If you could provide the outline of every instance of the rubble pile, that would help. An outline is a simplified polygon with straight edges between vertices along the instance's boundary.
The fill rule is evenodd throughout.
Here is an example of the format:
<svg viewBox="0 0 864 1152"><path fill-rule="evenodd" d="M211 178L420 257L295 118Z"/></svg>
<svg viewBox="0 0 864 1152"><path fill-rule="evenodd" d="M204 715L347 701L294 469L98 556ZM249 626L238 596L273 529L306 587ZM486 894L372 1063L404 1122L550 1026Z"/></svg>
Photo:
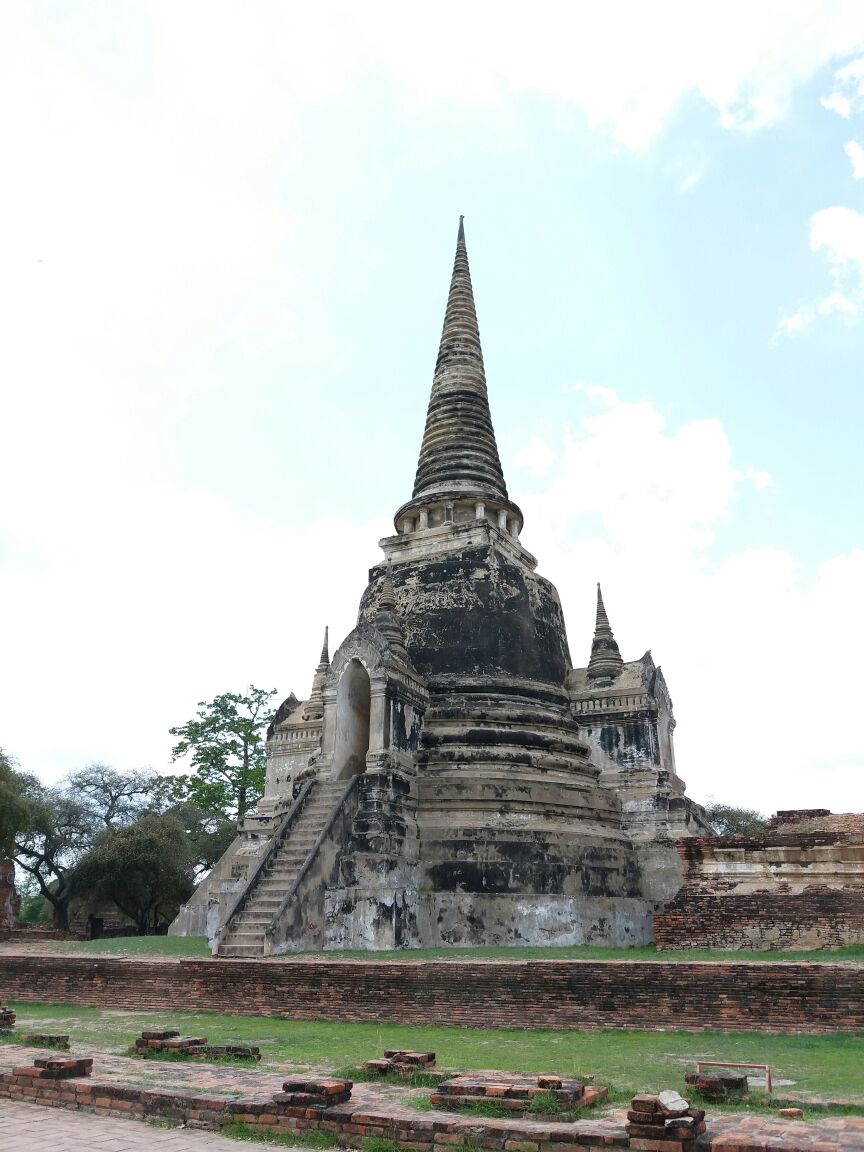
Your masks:
<svg viewBox="0 0 864 1152"><path fill-rule="evenodd" d="M689 1086L701 1097L707 1100L721 1101L731 1097L739 1097L749 1092L748 1075L719 1074L700 1072L694 1072L685 1074L685 1083Z"/></svg>
<svg viewBox="0 0 864 1152"><path fill-rule="evenodd" d="M475 1072L455 1077L440 1084L430 1098L432 1105L449 1109L464 1109L480 1101L493 1101L504 1109L517 1115L525 1113L538 1095L551 1097L549 1112L564 1112L592 1106L609 1093L605 1087L594 1087L575 1080L571 1080L552 1075L533 1077L491 1072Z"/></svg>
<svg viewBox="0 0 864 1152"><path fill-rule="evenodd" d="M206 1037L185 1037L175 1030L162 1030L158 1031L143 1031L140 1037L135 1042L136 1055L152 1057L161 1053L176 1053L192 1059L205 1059L217 1057L225 1057L235 1060L261 1061L260 1051L257 1046L225 1045L208 1045Z"/></svg>
<svg viewBox="0 0 864 1152"><path fill-rule="evenodd" d="M3 1004L0 999L0 1032L10 1030L14 1027L16 1019L16 1014Z"/></svg>
<svg viewBox="0 0 864 1152"><path fill-rule="evenodd" d="M314 1111L328 1108L345 1103L350 1099L354 1082L338 1079L319 1079L304 1077L287 1080L283 1083L283 1092L273 1095L273 1101L278 1105L288 1108Z"/></svg>
<svg viewBox="0 0 864 1152"><path fill-rule="evenodd" d="M641 1094L634 1096L631 1102L626 1129L629 1140L629 1147L636 1152L692 1152L697 1137L706 1130L704 1110L691 1107L688 1101L671 1089L656 1095Z"/></svg>
<svg viewBox="0 0 864 1152"><path fill-rule="evenodd" d="M93 1063L92 1058L54 1058L47 1057L35 1059L32 1067L18 1067L12 1069L11 1074L13 1081L43 1079L52 1079L63 1080L81 1077L90 1076Z"/></svg>
<svg viewBox="0 0 864 1152"><path fill-rule="evenodd" d="M364 1072L382 1076L393 1074L398 1075L405 1079L410 1079L415 1072L429 1070L435 1067L436 1057L434 1052L422 1052L411 1050L403 1050L389 1049L385 1051L383 1059L375 1059L364 1062L361 1066Z"/></svg>

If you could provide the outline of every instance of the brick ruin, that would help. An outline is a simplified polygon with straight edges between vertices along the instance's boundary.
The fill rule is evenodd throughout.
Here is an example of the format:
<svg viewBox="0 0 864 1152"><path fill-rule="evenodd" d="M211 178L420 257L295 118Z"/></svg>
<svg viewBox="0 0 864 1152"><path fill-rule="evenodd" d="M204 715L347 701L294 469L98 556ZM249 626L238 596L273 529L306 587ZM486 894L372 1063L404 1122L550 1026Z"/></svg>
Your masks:
<svg viewBox="0 0 864 1152"><path fill-rule="evenodd" d="M656 940L659 948L700 948L778 950L836 948L864 943L864 814L836 814L821 809L778 812L762 835L680 839L677 846L684 870L684 882L674 899L655 915Z"/></svg>
<svg viewBox="0 0 864 1152"><path fill-rule="evenodd" d="M670 837L707 831L703 811L687 799L674 763L672 706L663 675L649 655L628 664L622 660L600 597L589 666L573 668L559 595L522 543L523 513L508 495L493 428L462 221L413 491L394 516L395 533L380 541L384 559L371 568L354 629L330 657L327 635L307 700L287 696L269 731L266 790L256 812L246 817L236 840L171 926L175 934L206 934L220 957L259 957L312 949L379 949L438 945L643 944L653 940L653 907L675 894L681 871Z"/></svg>
<svg viewBox="0 0 864 1152"><path fill-rule="evenodd" d="M0 954L0 986L12 1000L94 1005L127 1011L224 1011L227 1004L236 1014L301 1020L380 1021L383 1005L389 1021L402 1024L505 1029L654 1029L789 1032L861 1031L864 1027L864 966L820 963L733 963L626 961L482 961L396 962L281 959L248 965L220 959L145 960L89 956L54 955L49 964L40 955Z"/></svg>

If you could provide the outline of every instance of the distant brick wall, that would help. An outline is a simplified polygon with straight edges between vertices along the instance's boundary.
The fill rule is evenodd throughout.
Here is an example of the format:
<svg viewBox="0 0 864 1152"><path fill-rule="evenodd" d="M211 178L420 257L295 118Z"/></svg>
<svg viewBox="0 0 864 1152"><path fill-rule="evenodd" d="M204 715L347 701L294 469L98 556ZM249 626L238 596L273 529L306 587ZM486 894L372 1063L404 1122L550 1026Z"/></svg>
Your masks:
<svg viewBox="0 0 864 1152"><path fill-rule="evenodd" d="M706 947L710 948L773 950L830 948L864 944L864 816L857 814L828 815L821 810L779 813L761 835L679 839L677 846L683 869L683 883L673 900L654 915L655 940L660 949Z"/></svg>
<svg viewBox="0 0 864 1152"><path fill-rule="evenodd" d="M844 947L864 942L864 889L838 890L823 888L792 894L763 892L748 894L700 894L682 890L675 900L654 916L655 939L659 949L694 948L781 950Z"/></svg>
<svg viewBox="0 0 864 1152"><path fill-rule="evenodd" d="M775 962L771 964L725 964L641 962L436 962L432 963L175 960L152 961L74 956L16 955L0 955L0 993L5 999L84 1004L138 1011L207 1010L296 1019L385 1020L397 1023L505 1028L603 1028L790 1031L854 1031L864 1028L864 967Z"/></svg>

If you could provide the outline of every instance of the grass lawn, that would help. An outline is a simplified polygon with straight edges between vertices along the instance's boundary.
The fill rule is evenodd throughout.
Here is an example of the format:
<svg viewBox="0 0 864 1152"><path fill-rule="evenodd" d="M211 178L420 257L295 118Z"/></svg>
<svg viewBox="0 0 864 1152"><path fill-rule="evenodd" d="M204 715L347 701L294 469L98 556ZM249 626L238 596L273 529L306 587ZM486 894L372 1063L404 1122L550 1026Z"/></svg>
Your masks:
<svg viewBox="0 0 864 1152"><path fill-rule="evenodd" d="M308 959L382 961L417 962L433 960L506 960L510 961L543 960L623 960L661 962L709 961L728 962L760 961L765 962L801 961L828 963L842 962L864 964L864 945L829 951L794 951L784 952L691 950L659 951L651 945L646 947L618 948L594 946L554 947L496 947L405 949L375 952L351 951L304 953L285 956L285 960ZM211 956L205 937L152 936L115 938L93 941L45 941L40 947L60 952L109 954L114 955Z"/></svg>
<svg viewBox="0 0 864 1152"><path fill-rule="evenodd" d="M10 1005L18 1014L18 1031L70 1032L74 1048L124 1054L143 1028L174 1027L187 1034L206 1035L211 1043L259 1044L264 1062L339 1070L382 1054L386 1047L435 1050L439 1066L460 1070L484 1068L575 1076L593 1074L596 1082L628 1094L672 1087L683 1090L683 1076L698 1058L770 1063L775 1079L793 1080L795 1085L777 1090L864 1102L864 1035L800 1034L781 1035L614 1031L491 1031L470 1029L418 1027L381 1023L311 1022L202 1013L128 1013L85 1007L17 1002Z"/></svg>

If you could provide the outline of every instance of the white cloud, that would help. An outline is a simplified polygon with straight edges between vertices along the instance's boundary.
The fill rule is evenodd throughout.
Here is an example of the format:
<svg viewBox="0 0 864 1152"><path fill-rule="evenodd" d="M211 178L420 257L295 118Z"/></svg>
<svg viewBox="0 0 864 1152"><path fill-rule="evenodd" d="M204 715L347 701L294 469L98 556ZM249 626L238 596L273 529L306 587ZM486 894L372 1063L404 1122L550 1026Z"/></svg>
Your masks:
<svg viewBox="0 0 864 1152"><path fill-rule="evenodd" d="M0 603L15 610L4 613L0 692L3 703L2 743L28 769L50 778L95 759L123 769L149 764L160 770L169 767L170 727L191 717L197 701L227 690L243 690L251 679L259 686L307 694L326 623L338 641L352 629L368 567L378 559L377 539L390 528L384 520L358 525L335 520L297 531L289 522L264 522L203 491L132 482L110 474L100 482L71 475L63 491L19 489L17 502L5 501L0 536L19 541L19 549L0 568Z"/></svg>
<svg viewBox="0 0 864 1152"><path fill-rule="evenodd" d="M829 96L821 99L822 105L827 109L836 113L845 119L849 119L854 112L864 111L864 57L849 62L834 73L834 86Z"/></svg>
<svg viewBox="0 0 864 1152"><path fill-rule="evenodd" d="M826 295L803 306L796 313L782 317L778 324L778 333L795 334L808 330L817 316L841 315L849 322L857 322L864 308L864 214L848 207L834 206L815 213L810 220L810 248L826 257L833 288ZM857 113L864 112L864 56L850 62L835 72L832 92L821 100L824 107L846 119ZM852 179L864 179L864 148L854 140L846 143L844 150L852 165Z"/></svg>
<svg viewBox="0 0 864 1152"><path fill-rule="evenodd" d="M860 653L864 646L864 616L860 609L860 589L864 576L864 550L833 557L807 573L787 550L757 546L723 557L714 547L718 526L735 515L736 505L768 486L771 477L757 469L736 466L724 427L716 420L695 420L671 430L651 403L626 403L605 390L598 413L583 415L575 432L564 437L558 468L542 491L514 493L527 518L523 540L560 591L567 616L571 653L576 665L587 661L593 625L593 586L599 578L615 633L626 659L636 659L648 647L663 666L675 704L678 763L693 798L715 797L772 810L782 807L829 806L836 811L861 808L859 767L864 758L864 738L854 725L799 722L802 693L811 716L857 715ZM833 643L827 622L842 621L843 644Z"/></svg>
<svg viewBox="0 0 864 1152"><path fill-rule="evenodd" d="M853 178L857 180L864 179L864 146L855 141L849 141L845 146L845 151L852 165L853 171Z"/></svg>
<svg viewBox="0 0 864 1152"><path fill-rule="evenodd" d="M539 437L531 437L527 445L515 453L513 458L514 464L518 469L532 476L541 477L547 474L555 464L557 458L555 453L547 441Z"/></svg>
<svg viewBox="0 0 864 1152"><path fill-rule="evenodd" d="M841 315L850 323L857 323L864 312L864 214L848 207L834 206L820 211L811 216L809 241L811 250L822 255L826 260L832 285L831 291L814 302L803 306L795 313L782 317L778 324L778 332L786 334L795 334L808 330L816 316Z"/></svg>

